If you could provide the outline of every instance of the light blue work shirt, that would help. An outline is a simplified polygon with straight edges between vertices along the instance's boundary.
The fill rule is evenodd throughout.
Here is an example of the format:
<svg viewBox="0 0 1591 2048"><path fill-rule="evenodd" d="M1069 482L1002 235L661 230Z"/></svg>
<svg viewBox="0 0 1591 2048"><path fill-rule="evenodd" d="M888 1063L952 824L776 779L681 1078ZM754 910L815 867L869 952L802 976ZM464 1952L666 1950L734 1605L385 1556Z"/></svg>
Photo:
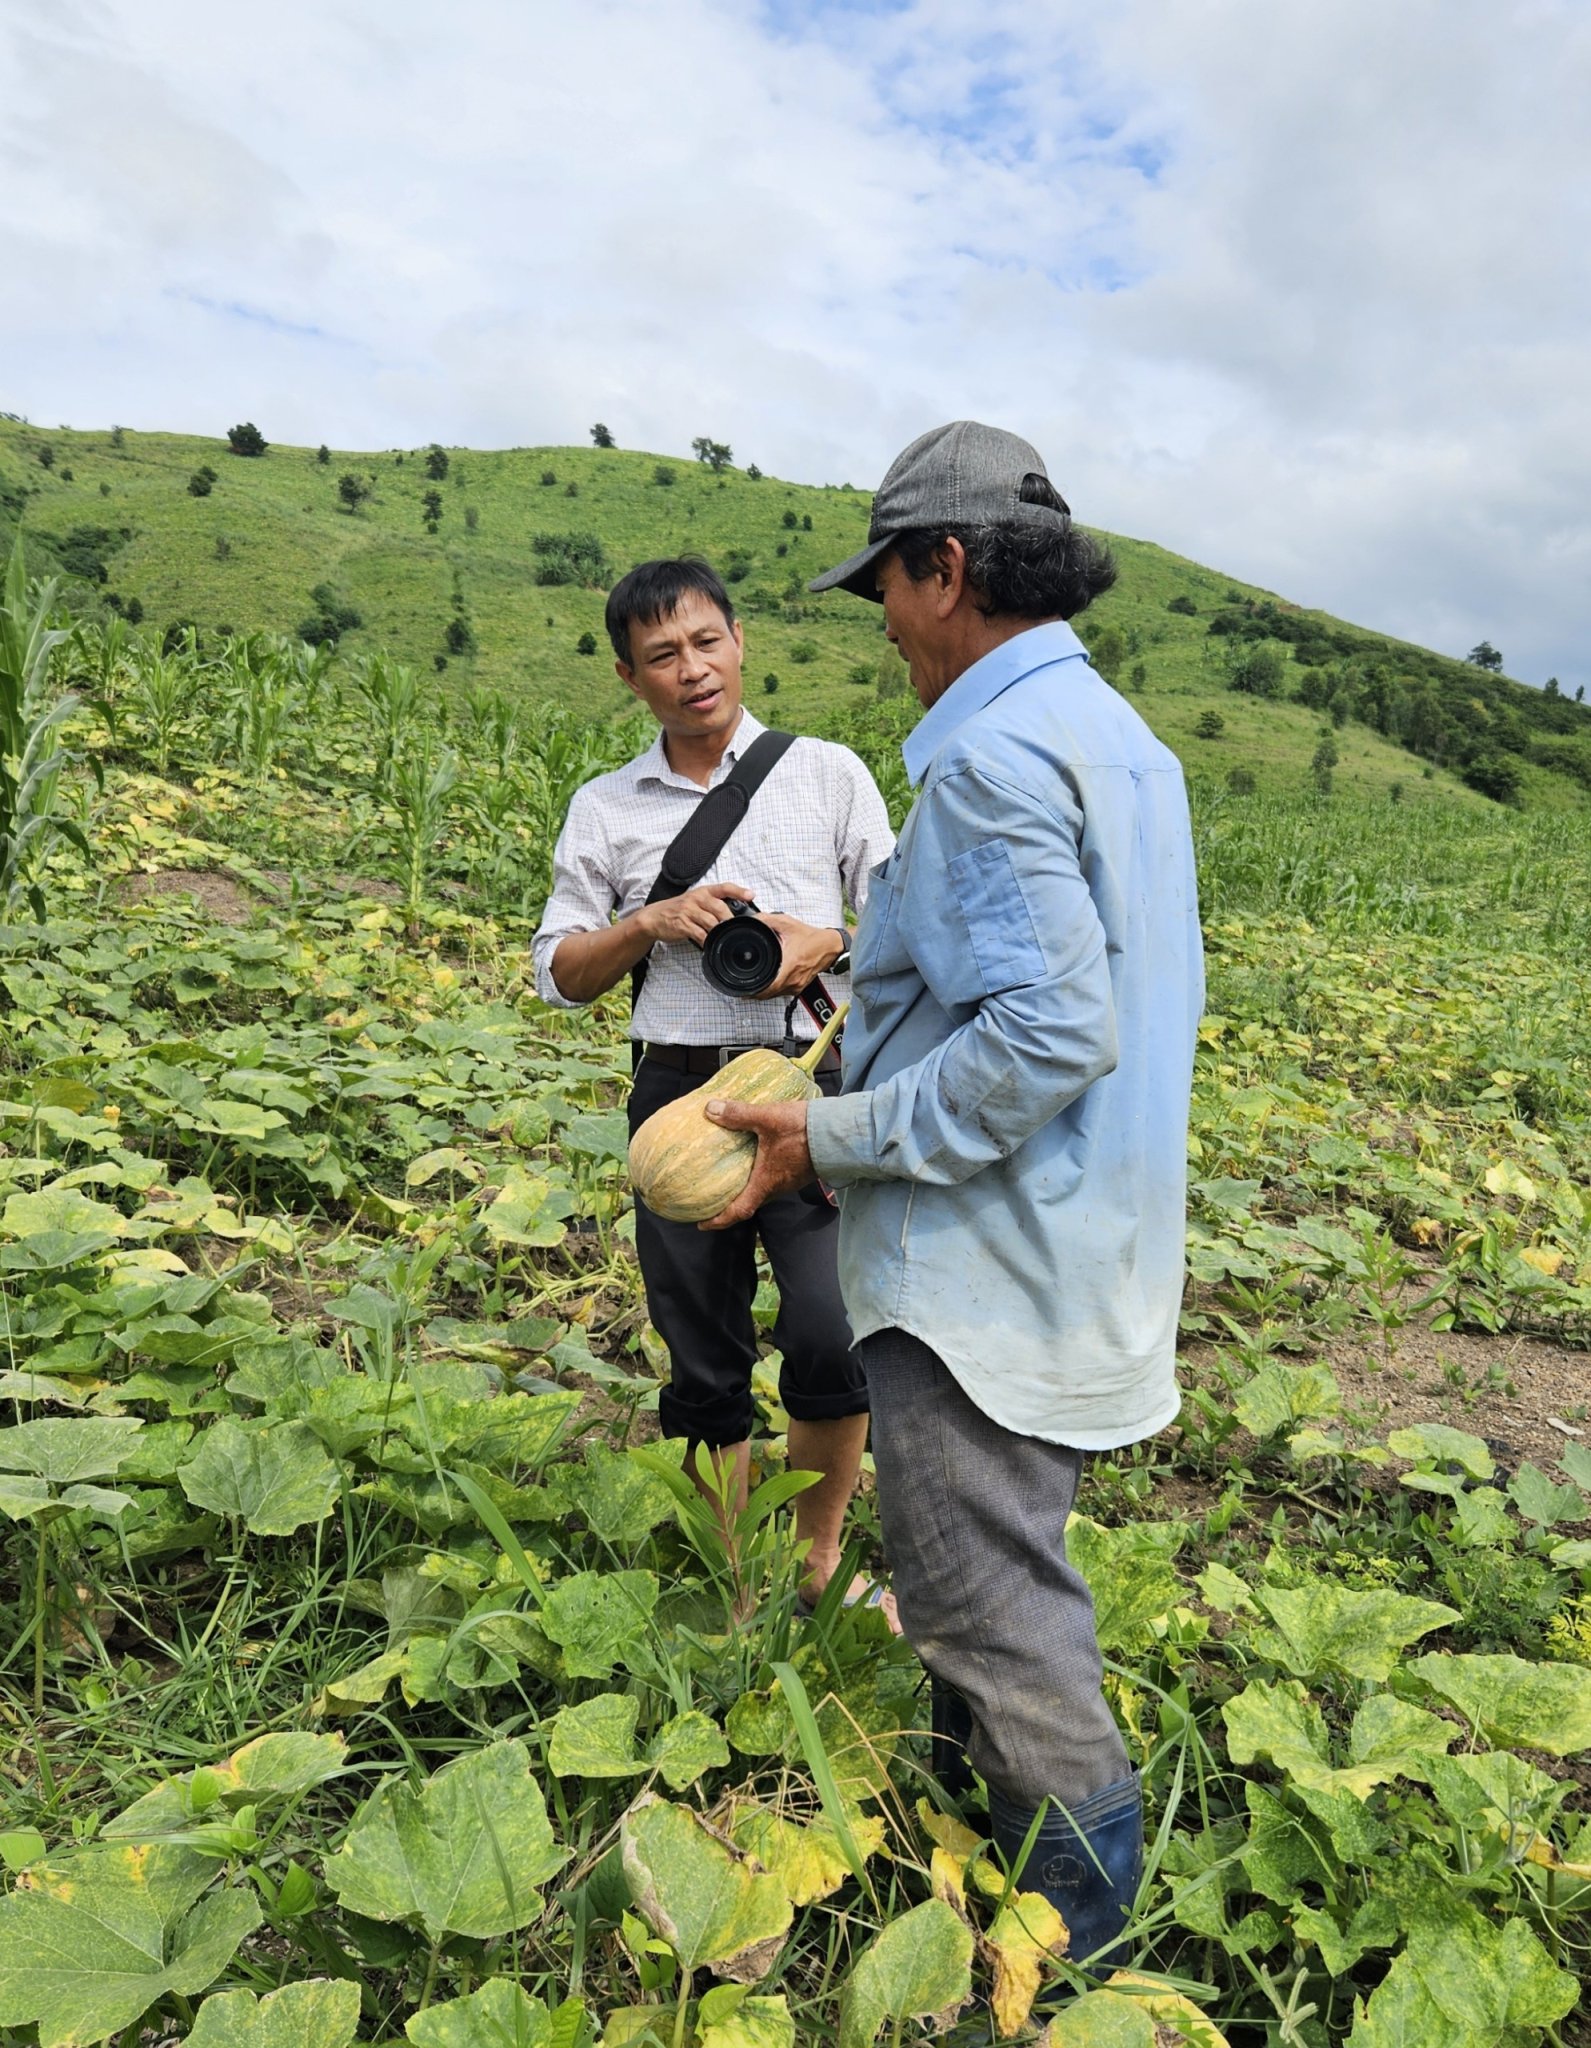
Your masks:
<svg viewBox="0 0 1591 2048"><path fill-rule="evenodd" d="M932 1347L981 1410L1011 1431L1084 1449L1118 1448L1167 1426L1179 1411L1174 1352L1184 1273L1187 1110L1204 979L1188 806L1180 764L1126 701L1089 667L1084 647L1065 623L1045 623L1003 642L954 682L905 742L905 763L920 791L892 856L874 870L853 946L853 1012L845 1035L842 1095L808 1105L808 1138L817 1172L841 1190L840 1281L855 1336L898 1327Z"/></svg>

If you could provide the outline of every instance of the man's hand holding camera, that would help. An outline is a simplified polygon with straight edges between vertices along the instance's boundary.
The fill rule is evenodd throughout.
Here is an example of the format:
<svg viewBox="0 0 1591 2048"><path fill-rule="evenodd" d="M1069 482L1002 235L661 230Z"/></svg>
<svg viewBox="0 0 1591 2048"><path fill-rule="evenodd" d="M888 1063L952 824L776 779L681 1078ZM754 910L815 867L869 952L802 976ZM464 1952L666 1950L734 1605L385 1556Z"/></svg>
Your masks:
<svg viewBox="0 0 1591 2048"><path fill-rule="evenodd" d="M716 925L727 920L732 914L727 905L732 901L752 901L752 890L737 883L711 883L698 886L678 896L662 899L633 914L632 922L650 943L688 941L700 946Z"/></svg>

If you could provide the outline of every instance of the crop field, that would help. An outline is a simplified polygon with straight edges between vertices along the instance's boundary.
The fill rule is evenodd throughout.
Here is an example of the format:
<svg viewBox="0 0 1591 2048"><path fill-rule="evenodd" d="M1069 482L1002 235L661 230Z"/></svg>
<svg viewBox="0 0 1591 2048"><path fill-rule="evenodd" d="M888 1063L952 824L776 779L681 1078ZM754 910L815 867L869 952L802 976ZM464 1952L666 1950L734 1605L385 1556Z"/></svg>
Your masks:
<svg viewBox="0 0 1591 2048"><path fill-rule="evenodd" d="M1095 1592L1111 1700L1147 1786L1149 1868L1130 1932L1134 1974L1098 1987L1068 1960L1064 1927L997 1867L976 1797L957 1807L928 1773L923 1672L877 1614L824 1603L800 1621L776 1359L760 1368L753 1496L727 1538L655 1430L662 1357L640 1291L625 1170L623 1006L549 1013L529 988L528 945L570 791L644 743L644 728L413 671L389 656L257 634L171 644L107 620L60 623L15 567L0 612L0 681L11 678L0 866L0 1946L0 2043L453 2048L867 2048L947 2027L965 2045L1048 2033L1051 2048L1510 2048L1591 2042L1577 2009L1591 1938L1591 837L1570 799L1518 812L1420 772L1394 803L1385 767L1328 795L1193 777L1211 986L1195 1088L1182 1417L1156 1441L1092 1462L1070 1543ZM838 687L810 718L863 752L901 815L900 699ZM863 1492L852 1563L878 1563L876 1515Z"/></svg>

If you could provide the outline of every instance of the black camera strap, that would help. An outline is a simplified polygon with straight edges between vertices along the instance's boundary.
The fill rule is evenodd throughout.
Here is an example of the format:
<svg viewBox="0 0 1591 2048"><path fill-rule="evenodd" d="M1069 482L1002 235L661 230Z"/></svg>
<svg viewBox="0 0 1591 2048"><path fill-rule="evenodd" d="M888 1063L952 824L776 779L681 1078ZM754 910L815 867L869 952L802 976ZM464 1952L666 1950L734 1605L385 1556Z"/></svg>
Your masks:
<svg viewBox="0 0 1591 2048"><path fill-rule="evenodd" d="M737 761L728 778L705 793L663 855L660 871L646 899L648 905L683 894L696 885L717 859L746 814L753 796L792 744L794 734L765 729ZM632 1015L638 1002L648 969L649 959L644 956L631 970ZM635 1040L632 1057L638 1064L641 1044Z"/></svg>

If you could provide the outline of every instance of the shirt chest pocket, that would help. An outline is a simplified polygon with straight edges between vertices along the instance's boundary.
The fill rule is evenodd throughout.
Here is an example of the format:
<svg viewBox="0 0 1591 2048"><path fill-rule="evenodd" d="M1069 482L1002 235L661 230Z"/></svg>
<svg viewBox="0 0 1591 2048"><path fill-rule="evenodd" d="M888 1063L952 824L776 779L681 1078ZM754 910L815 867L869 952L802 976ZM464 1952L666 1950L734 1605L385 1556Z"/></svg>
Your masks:
<svg viewBox="0 0 1591 2048"><path fill-rule="evenodd" d="M901 931L900 912L901 889L894 877L898 870L898 854L870 874L867 899L859 919L853 941L853 980L859 994L865 995L869 987L877 989L891 977L915 966Z"/></svg>

